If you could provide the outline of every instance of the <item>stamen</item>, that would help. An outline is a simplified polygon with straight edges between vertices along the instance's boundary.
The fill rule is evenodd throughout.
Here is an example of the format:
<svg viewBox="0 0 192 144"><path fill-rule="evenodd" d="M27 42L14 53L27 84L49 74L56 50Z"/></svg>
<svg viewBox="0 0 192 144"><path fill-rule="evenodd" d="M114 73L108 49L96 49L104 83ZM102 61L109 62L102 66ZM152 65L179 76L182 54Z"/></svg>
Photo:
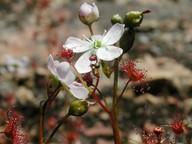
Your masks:
<svg viewBox="0 0 192 144"><path fill-rule="evenodd" d="M85 39L86 40L89 42L91 42L93 41L88 38L83 34L83 36Z"/></svg>
<svg viewBox="0 0 192 144"><path fill-rule="evenodd" d="M107 32L107 30L104 30L103 36L105 36Z"/></svg>

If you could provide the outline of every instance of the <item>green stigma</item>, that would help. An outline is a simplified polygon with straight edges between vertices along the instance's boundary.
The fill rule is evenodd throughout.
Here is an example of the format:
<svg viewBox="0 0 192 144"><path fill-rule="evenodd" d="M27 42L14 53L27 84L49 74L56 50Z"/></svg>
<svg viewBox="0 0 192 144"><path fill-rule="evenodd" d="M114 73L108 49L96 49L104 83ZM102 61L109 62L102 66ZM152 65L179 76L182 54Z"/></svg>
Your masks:
<svg viewBox="0 0 192 144"><path fill-rule="evenodd" d="M94 47L96 48L100 48L102 45L101 41L97 41L95 42L94 43Z"/></svg>

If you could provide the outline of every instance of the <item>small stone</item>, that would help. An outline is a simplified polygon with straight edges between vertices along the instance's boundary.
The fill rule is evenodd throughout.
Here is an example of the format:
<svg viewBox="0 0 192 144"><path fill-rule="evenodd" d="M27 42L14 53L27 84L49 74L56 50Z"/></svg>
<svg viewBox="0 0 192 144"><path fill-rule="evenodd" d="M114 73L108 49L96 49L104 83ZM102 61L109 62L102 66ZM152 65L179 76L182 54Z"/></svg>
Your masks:
<svg viewBox="0 0 192 144"><path fill-rule="evenodd" d="M88 112L90 113L88 114L96 115L100 112L101 108L97 105L91 105L89 108Z"/></svg>
<svg viewBox="0 0 192 144"><path fill-rule="evenodd" d="M39 104L38 100L37 102L34 95L32 91L29 89L23 86L22 86L18 88L15 94L15 96L18 102L23 105L27 105L28 103L32 104L31 103L38 106Z"/></svg>
<svg viewBox="0 0 192 144"><path fill-rule="evenodd" d="M101 112L99 115L99 116L102 120L106 121L110 119L109 114L105 112Z"/></svg>

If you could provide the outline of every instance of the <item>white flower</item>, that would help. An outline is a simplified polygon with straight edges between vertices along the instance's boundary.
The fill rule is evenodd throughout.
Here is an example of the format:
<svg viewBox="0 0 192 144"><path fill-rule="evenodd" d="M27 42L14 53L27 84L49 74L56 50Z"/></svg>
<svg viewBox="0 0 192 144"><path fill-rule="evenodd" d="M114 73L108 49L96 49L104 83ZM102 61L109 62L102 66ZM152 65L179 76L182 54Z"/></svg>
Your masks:
<svg viewBox="0 0 192 144"><path fill-rule="evenodd" d="M120 48L112 45L114 44L120 39L124 31L124 24L120 24L116 23L118 24L113 25L109 31L104 36L98 35L94 35L89 39L82 40L78 38L74 37L69 37L66 41L66 43L62 46L65 48L72 49L74 53L86 52L77 60L75 66L79 73L86 73L91 71L91 67L90 66L91 62L89 59L89 58L92 54L96 54L99 59L106 61L111 61L118 57L122 54L123 50Z"/></svg>
<svg viewBox="0 0 192 144"><path fill-rule="evenodd" d="M48 58L48 68L55 77L60 81L65 84L69 87L70 91L76 98L81 99L86 99L88 96L88 91L82 84L75 81L75 77L74 71L70 64L67 62L62 62L60 63L59 61L52 59L54 58L50 55Z"/></svg>

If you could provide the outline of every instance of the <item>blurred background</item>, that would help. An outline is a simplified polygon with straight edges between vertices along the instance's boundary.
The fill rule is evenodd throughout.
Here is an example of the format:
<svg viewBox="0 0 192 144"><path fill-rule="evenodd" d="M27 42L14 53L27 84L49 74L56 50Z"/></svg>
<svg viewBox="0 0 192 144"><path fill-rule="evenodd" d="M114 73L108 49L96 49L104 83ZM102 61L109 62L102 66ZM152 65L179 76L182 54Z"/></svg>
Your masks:
<svg viewBox="0 0 192 144"><path fill-rule="evenodd" d="M146 69L148 71L146 81L147 85L144 85L145 93L139 91L135 91L132 85L127 89L120 104L119 115L121 134L124 143L136 144L141 142L140 135L144 129L152 130L157 124L168 128L174 116L178 113L184 114L190 122L192 119L192 49L192 17L191 0L91 0L85 2L95 2L100 12L100 20L93 24L93 29L96 34L103 34L104 30L109 30L111 26L110 20L113 15L118 13L123 17L129 11L143 11L148 9L152 11L144 17L143 23L136 31L136 39L133 47L125 57L134 61L139 61L139 67ZM0 114L0 126L2 131L6 118L6 110L12 108L19 111L25 117L22 125L24 133L30 134L30 142L36 144L38 141L39 109L39 102L47 97L46 92L47 85L50 73L47 69L47 57L51 54L56 57L61 49L62 45L69 36L75 36L84 39L83 35L89 36L90 34L86 26L79 21L78 14L78 10L83 1L79 0L13 0L1 0L0 3ZM72 117L58 132L53 140L55 144L59 143L70 144L113 144L113 140L109 117L97 104L89 108L89 113L81 118ZM46 136L50 133L57 123L58 118L65 114L68 107L67 98L65 93L60 93L58 97L52 104L50 110L47 115ZM100 88L109 103L112 101L111 84L103 75L101 79L102 83ZM184 144L191 143L191 134L190 130L186 135L180 136L179 141ZM0 144L8 143L4 135L0 135ZM122 89L126 80L122 78L119 84L119 89ZM151 87L148 91L146 87Z"/></svg>

